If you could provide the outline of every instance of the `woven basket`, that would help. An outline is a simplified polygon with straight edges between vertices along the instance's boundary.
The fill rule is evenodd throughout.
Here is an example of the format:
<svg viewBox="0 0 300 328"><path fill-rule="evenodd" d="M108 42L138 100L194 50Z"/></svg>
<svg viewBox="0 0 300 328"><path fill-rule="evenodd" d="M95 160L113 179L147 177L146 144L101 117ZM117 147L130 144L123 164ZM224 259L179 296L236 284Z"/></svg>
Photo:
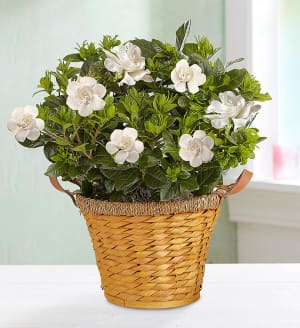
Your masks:
<svg viewBox="0 0 300 328"><path fill-rule="evenodd" d="M108 301L121 306L137 308L171 308L189 304L197 300L200 296L210 238L222 204L225 197L238 192L248 183L252 174L248 171L244 171L235 185L218 187L214 193L185 201L163 202L133 203L112 202L90 199L77 194L74 200L72 193L66 191L60 186L55 178L51 178L51 182L56 188L69 194L84 216L91 237L102 282L102 288Z"/></svg>

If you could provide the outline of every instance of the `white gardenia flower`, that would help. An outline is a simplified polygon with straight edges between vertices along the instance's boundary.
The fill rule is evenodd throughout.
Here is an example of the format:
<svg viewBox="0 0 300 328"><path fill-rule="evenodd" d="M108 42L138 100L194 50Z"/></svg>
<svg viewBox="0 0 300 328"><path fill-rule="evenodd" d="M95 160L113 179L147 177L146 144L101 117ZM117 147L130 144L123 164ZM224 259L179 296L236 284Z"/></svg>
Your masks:
<svg viewBox="0 0 300 328"><path fill-rule="evenodd" d="M208 107L206 112L209 113L205 117L210 119L212 126L218 129L223 128L229 124L229 119L232 119L234 123L234 129L240 128L245 126L251 114L255 113L260 109L260 105L257 105L253 102L246 102L244 98L240 95L235 95L235 93L231 91L227 91L219 94L220 101L214 100L211 103Z"/></svg>
<svg viewBox="0 0 300 328"><path fill-rule="evenodd" d="M125 74L123 78L120 82L120 85L126 84L130 86L135 85L136 82L142 80L146 82L152 82L153 80L150 75L150 71L145 69L145 59L142 55L141 50L138 46L132 44L129 41L126 45L122 45L113 47L110 51L104 50L107 57L104 62L104 65L107 70L121 74Z"/></svg>
<svg viewBox="0 0 300 328"><path fill-rule="evenodd" d="M18 142L24 142L26 138L32 141L36 140L40 137L40 133L44 128L44 124L45 126L43 119L37 118L38 114L38 110L36 106L27 106L23 107L17 107L12 113L11 117L7 123L7 128L12 132Z"/></svg>
<svg viewBox="0 0 300 328"><path fill-rule="evenodd" d="M66 90L68 97L66 102L69 107L74 110L78 110L80 116L86 117L94 111L99 110L104 108L106 102L102 99L106 93L106 88L102 84L98 84L96 80L91 77L86 76L84 77L78 77L76 81L71 81L68 85Z"/></svg>
<svg viewBox="0 0 300 328"><path fill-rule="evenodd" d="M174 84L176 91L181 92L185 92L188 87L189 92L193 94L197 93L199 90L199 86L203 85L206 81L206 75L202 71L201 67L196 64L189 66L189 65L186 59L181 59L176 65L176 67L172 70L171 75L171 79Z"/></svg>
<svg viewBox="0 0 300 328"><path fill-rule="evenodd" d="M109 154L114 155L114 161L118 164L122 164L126 161L130 163L134 163L139 159L139 154L143 152L144 148L143 142L136 140L138 135L136 129L127 127L123 130L117 129L113 131L110 137L110 141L106 145L106 149Z"/></svg>
<svg viewBox="0 0 300 328"><path fill-rule="evenodd" d="M196 130L193 135L188 134L184 134L180 137L179 144L180 148L179 155L184 161L188 161L192 167L196 167L200 166L204 162L208 162L212 160L214 154L211 150L214 145L213 139L209 136L207 136L205 132L201 130Z"/></svg>

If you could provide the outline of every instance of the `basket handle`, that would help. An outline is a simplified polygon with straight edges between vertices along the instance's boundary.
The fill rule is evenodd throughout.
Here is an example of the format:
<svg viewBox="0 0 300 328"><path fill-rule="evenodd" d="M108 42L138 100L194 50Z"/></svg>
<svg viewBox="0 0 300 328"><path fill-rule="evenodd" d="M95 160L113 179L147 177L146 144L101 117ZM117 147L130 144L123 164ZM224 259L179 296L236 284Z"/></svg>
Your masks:
<svg viewBox="0 0 300 328"><path fill-rule="evenodd" d="M217 186L217 188L216 192L222 196L225 197L236 194L244 189L250 181L253 175L253 173L252 172L245 169L244 169L240 175L235 183L229 185L225 185Z"/></svg>
<svg viewBox="0 0 300 328"><path fill-rule="evenodd" d="M235 183L230 185L226 185L218 186L216 191L220 196L225 197L231 195L233 195L239 192L244 189L251 179L253 175L253 173L247 170L243 170L242 172ZM49 179L54 188L61 192L63 192L67 194L71 199L75 206L77 207L76 201L74 195L74 193L68 190L63 188L56 177L49 177Z"/></svg>
<svg viewBox="0 0 300 328"><path fill-rule="evenodd" d="M58 177L49 177L50 182L54 188L61 192L63 192L69 196L76 207L77 207L76 201L74 195L74 193L68 190L63 188L59 182L57 178Z"/></svg>

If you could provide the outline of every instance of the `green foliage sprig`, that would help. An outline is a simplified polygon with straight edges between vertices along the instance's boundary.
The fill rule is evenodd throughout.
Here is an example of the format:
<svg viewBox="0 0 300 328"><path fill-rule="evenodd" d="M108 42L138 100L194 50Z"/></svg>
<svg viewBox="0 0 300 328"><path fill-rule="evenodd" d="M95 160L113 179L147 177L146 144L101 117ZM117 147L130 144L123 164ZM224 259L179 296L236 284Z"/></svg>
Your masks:
<svg viewBox="0 0 300 328"><path fill-rule="evenodd" d="M257 103L271 99L268 93L262 94L259 82L245 69L231 69L232 65L241 59L224 64L215 56L219 49L214 48L207 38L199 37L192 43L186 42L190 26L189 20L176 31L176 46L156 40L133 39L124 46L117 36L104 36L99 45L86 42L77 46L76 51L60 60L55 71L46 71L38 86L46 95L41 103L37 105L38 113L35 118L33 111L23 109L22 124L11 120L8 126L22 145L29 148L43 147L45 156L51 163L45 174L76 183L80 188L80 192L87 197L116 201L165 201L210 193L216 185L222 183L222 172L253 159L256 146L263 139L251 125L259 109ZM120 65L122 54L134 65L136 70ZM72 97L75 91L80 95L82 103L77 108ZM26 126L28 118L37 123L35 129ZM115 140L120 140L122 132L123 138L119 148L114 152ZM131 146L129 151L127 140Z"/></svg>

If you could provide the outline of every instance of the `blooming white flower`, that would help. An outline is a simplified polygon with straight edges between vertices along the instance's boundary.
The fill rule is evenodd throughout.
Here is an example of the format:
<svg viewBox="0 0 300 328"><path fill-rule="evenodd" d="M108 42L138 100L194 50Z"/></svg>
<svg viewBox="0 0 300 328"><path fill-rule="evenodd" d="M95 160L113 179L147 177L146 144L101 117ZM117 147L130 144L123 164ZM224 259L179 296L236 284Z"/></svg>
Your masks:
<svg viewBox="0 0 300 328"><path fill-rule="evenodd" d="M229 119L232 119L234 123L234 129L240 128L245 126L248 119L249 119L250 115L256 112L260 109L260 105L257 105L253 102L246 102L244 98L240 95L235 95L235 93L231 91L227 91L219 94L220 101L214 100L211 103L208 107L206 112L209 113L204 117L210 118L212 126L218 129L222 128L229 124Z"/></svg>
<svg viewBox="0 0 300 328"><path fill-rule="evenodd" d="M38 139L40 135L40 131L44 129L44 122L41 118L37 118L38 114L38 110L36 106L26 106L24 107L17 107L12 113L11 117L7 123L7 127L13 134L18 141L23 142L27 139L34 141Z"/></svg>
<svg viewBox="0 0 300 328"><path fill-rule="evenodd" d="M188 134L184 134L180 137L179 144L180 148L179 155L184 161L188 161L192 167L196 167L200 166L204 162L208 162L213 158L214 154L211 150L214 145L213 139L209 136L207 136L205 132L201 130L196 130L193 135Z"/></svg>
<svg viewBox="0 0 300 328"><path fill-rule="evenodd" d="M86 117L91 114L94 110L98 110L102 109L105 105L105 101L102 99L106 93L106 88L102 84L98 84L96 80L91 77L86 76L84 77L78 77L76 81L69 82L68 86L66 91L68 96L66 102L69 107L74 110L78 110L80 116Z"/></svg>
<svg viewBox="0 0 300 328"><path fill-rule="evenodd" d="M181 59L176 65L176 67L172 70L171 75L171 79L174 84L176 91L181 92L185 92L187 87L190 93L194 94L199 91L199 86L204 84L206 81L206 75L202 71L201 67L196 64L191 65L190 67L186 59Z"/></svg>
<svg viewBox="0 0 300 328"><path fill-rule="evenodd" d="M130 163L135 163L138 159L140 154L144 149L144 143L136 139L138 135L136 129L127 127L123 130L117 129L113 131L110 137L110 141L106 145L106 149L108 153L114 155L114 161L118 164L122 164L126 161Z"/></svg>
<svg viewBox="0 0 300 328"><path fill-rule="evenodd" d="M104 65L108 71L124 74L124 78L120 81L120 85L126 84L132 86L138 81L142 80L146 82L152 82L153 78L149 75L150 71L145 69L145 59L141 53L141 49L137 46L133 44L129 42L125 45L122 45L113 47L111 51L104 50L107 57L104 62Z"/></svg>

